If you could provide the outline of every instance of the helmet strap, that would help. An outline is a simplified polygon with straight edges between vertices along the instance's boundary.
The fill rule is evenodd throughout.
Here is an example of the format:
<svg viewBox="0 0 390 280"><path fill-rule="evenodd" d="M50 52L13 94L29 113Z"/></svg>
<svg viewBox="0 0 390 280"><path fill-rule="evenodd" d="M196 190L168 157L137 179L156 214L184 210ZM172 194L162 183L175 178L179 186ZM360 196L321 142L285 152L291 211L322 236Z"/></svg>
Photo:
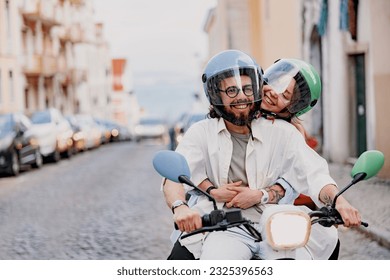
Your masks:
<svg viewBox="0 0 390 280"><path fill-rule="evenodd" d="M251 138L252 138L252 142L254 139L252 131L251 126L249 123L246 125L249 130Z"/></svg>
<svg viewBox="0 0 390 280"><path fill-rule="evenodd" d="M286 117L281 116L276 113L263 109L260 109L260 113L261 117L265 118L266 119L272 119L270 120L277 119L281 119L286 121L291 122L292 116L290 115ZM279 113L287 112L289 111L285 108Z"/></svg>

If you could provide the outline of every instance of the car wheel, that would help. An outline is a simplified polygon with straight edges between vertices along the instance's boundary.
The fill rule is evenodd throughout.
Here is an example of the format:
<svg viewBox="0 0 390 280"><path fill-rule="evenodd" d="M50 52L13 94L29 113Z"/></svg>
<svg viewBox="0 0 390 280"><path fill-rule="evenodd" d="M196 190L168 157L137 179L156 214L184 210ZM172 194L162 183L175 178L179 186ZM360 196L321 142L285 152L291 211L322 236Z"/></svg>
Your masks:
<svg viewBox="0 0 390 280"><path fill-rule="evenodd" d="M73 153L73 148L72 147L68 147L67 151L65 156L69 159L70 158L73 156L74 152Z"/></svg>
<svg viewBox="0 0 390 280"><path fill-rule="evenodd" d="M70 148L68 148L65 152L61 153L61 157L68 158L68 159L72 157L73 153L72 154L72 149Z"/></svg>
<svg viewBox="0 0 390 280"><path fill-rule="evenodd" d="M55 150L51 156L51 160L54 162L56 162L60 161L61 157L61 155L59 151L57 150Z"/></svg>
<svg viewBox="0 0 390 280"><path fill-rule="evenodd" d="M43 158L39 150L37 150L39 149L35 150L35 161L32 165L33 168L41 168L43 164Z"/></svg>
<svg viewBox="0 0 390 280"><path fill-rule="evenodd" d="M17 176L20 172L20 165L18 155L16 151L13 151L11 157L11 164L9 168L9 174L11 174L13 176Z"/></svg>

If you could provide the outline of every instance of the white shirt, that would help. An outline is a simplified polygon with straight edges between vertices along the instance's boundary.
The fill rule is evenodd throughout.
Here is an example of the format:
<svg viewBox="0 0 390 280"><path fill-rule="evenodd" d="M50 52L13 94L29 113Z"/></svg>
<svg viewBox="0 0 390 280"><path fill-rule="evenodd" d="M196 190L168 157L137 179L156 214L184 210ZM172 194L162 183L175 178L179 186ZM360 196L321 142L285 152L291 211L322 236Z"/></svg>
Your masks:
<svg viewBox="0 0 390 280"><path fill-rule="evenodd" d="M268 120L261 118L253 121L251 126L253 136L249 140L246 152L246 170L249 187L253 189L262 189L274 183L279 177L283 177L297 192L309 195L318 206L324 205L319 201L319 193L326 184L336 184L329 174L327 162L307 145L303 137L294 126L283 120ZM230 134L225 125L223 119L207 119L196 123L191 126L178 146L176 151L185 156L191 171L191 179L197 186L208 177L217 187L228 183L228 176L233 147ZM299 250L306 252L311 251L310 255L315 259L327 259L337 244L337 231L334 227L326 228L318 225L312 229L311 236L307 245ZM208 235L198 234L179 241L193 253L195 257L199 257L202 249L202 240ZM194 208L202 215L212 210L212 203L204 196L199 196ZM243 216L254 222L259 222L261 215L252 207L241 211ZM262 248L261 252L266 255L273 251ZM174 234L171 237L174 242L178 236ZM262 242L262 246L268 247L267 242ZM218 209L222 207L223 203L218 203ZM271 254L271 258L276 257Z"/></svg>
<svg viewBox="0 0 390 280"><path fill-rule="evenodd" d="M249 140L246 152L246 170L249 187L253 189L262 189L274 183L279 177L283 177L299 193L308 194L318 206L324 206L319 200L319 193L326 184L336 184L334 180L330 177L327 162L307 145L303 137L294 126L283 120L268 120L261 118L253 121L251 126L253 136ZM228 183L228 176L233 147L230 134L222 119L207 119L196 123L191 126L178 146L176 151L184 155L188 162L190 168L192 180L197 186L208 177L217 187Z"/></svg>

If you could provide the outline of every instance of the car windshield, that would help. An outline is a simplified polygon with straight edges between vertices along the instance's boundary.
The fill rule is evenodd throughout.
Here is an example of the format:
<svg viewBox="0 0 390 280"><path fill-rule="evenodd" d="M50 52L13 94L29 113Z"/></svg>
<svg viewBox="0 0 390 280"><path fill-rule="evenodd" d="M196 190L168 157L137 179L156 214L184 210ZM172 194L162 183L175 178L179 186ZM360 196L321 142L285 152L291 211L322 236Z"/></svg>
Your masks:
<svg viewBox="0 0 390 280"><path fill-rule="evenodd" d="M193 124L194 123L206 118L206 115L204 114L195 114L197 115L192 115L189 120L188 123L189 126Z"/></svg>
<svg viewBox="0 0 390 280"><path fill-rule="evenodd" d="M163 124L163 121L159 119L141 119L140 122L141 125L158 125Z"/></svg>
<svg viewBox="0 0 390 280"><path fill-rule="evenodd" d="M37 112L32 115L31 119L32 123L36 124L40 124L49 123L51 122L51 116L49 112L47 111L40 111L42 112Z"/></svg>
<svg viewBox="0 0 390 280"><path fill-rule="evenodd" d="M206 114L192 114L194 115L190 115L186 121L185 120L183 128L185 132L189 127L193 124L197 122L206 118Z"/></svg>
<svg viewBox="0 0 390 280"><path fill-rule="evenodd" d="M11 115L7 114L8 115L0 115L0 136L3 136L7 134L12 131L12 119Z"/></svg>

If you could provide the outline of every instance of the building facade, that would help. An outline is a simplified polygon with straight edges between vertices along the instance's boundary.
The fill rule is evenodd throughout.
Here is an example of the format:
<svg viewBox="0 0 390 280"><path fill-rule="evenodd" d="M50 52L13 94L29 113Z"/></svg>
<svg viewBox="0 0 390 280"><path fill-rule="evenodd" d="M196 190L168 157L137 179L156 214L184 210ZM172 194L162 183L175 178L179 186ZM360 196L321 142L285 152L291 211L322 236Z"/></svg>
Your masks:
<svg viewBox="0 0 390 280"><path fill-rule="evenodd" d="M23 111L24 103L22 92L22 70L20 66L19 57L21 44L20 39L20 23L18 15L19 15L17 2L8 0L0 0L0 113L6 113L16 111Z"/></svg>
<svg viewBox="0 0 390 280"><path fill-rule="evenodd" d="M94 19L93 1L85 0L0 0L0 113L18 111L24 112L28 115L38 110L53 107L58 109L64 114L83 113L102 118L112 118L111 111L107 110L111 97L111 62L108 45L104 37L102 24L96 23Z"/></svg>
<svg viewBox="0 0 390 280"><path fill-rule="evenodd" d="M353 162L363 151L370 149L382 150L386 158L390 158L390 126L384 115L387 104L390 104L390 96L387 92L390 85L390 68L389 57L386 47L390 42L390 33L387 29L390 25L390 1L382 0L335 0L295 0L291 1L275 0L247 0L241 1L219 0L215 8L209 11L204 29L208 36L210 57L221 50L228 49L240 49L253 56L264 69L270 66L277 58L290 57L303 59L313 65L321 75L323 87L321 99L314 109L302 117L305 128L319 140L319 152L330 161L341 163ZM385 159L385 165L379 176L390 179L390 161Z"/></svg>
<svg viewBox="0 0 390 280"><path fill-rule="evenodd" d="M390 34L387 29L390 25L390 2L385 0L370 1L366 0L357 1L349 0L332 1L322 0L309 0L301 2L304 12L304 58L314 62L321 69L323 85L323 153L326 158L336 162L343 162L354 161L364 150L375 149L382 151L387 159L390 158L390 126L385 117L386 104L390 104L390 98L388 91L390 84L390 57L385 47L390 43ZM379 176L390 179L390 162L385 159L385 165Z"/></svg>
<svg viewBox="0 0 390 280"><path fill-rule="evenodd" d="M126 59L122 58L112 59L113 80L112 87L113 94L112 95L112 102L111 109L112 115L114 120L123 125L127 127L132 135L136 134L134 133L135 125L139 122L140 108L137 99L132 89L133 88L132 84L130 72L130 68L128 64Z"/></svg>

